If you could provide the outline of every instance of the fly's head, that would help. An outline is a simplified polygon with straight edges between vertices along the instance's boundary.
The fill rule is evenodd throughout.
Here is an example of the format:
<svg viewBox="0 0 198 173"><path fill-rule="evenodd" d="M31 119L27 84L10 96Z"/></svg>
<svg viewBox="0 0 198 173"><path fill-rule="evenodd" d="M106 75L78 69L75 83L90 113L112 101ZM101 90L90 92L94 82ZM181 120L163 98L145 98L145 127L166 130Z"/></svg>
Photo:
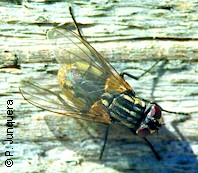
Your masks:
<svg viewBox="0 0 198 173"><path fill-rule="evenodd" d="M146 136L155 132L156 131L158 131L161 126L162 122L162 118L161 114L162 110L160 106L155 103L150 103L147 107L144 112L145 118L141 123L139 127L136 131L136 134L142 137L146 137Z"/></svg>

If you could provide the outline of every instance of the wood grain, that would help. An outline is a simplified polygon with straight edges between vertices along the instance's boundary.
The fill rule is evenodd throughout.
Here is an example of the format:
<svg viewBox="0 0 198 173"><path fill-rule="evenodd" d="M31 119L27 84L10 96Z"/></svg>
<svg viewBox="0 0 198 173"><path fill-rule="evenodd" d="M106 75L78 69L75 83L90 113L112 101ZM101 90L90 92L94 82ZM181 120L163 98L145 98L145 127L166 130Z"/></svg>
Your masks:
<svg viewBox="0 0 198 173"><path fill-rule="evenodd" d="M194 173L198 168L198 52L198 33L197 26L198 14L197 9L198 3L194 1L165 1L135 1L118 0L106 1L99 0L87 1L44 1L23 1L21 5L5 2L0 2L0 85L0 121L1 147L3 155L8 151L14 156L1 156L0 167L1 172L50 172L87 173L106 172L111 173L152 172L185 172ZM126 79L137 93L142 97L156 101L165 109L175 111L191 113L189 116L185 116L163 113L165 124L159 132L149 137L162 159L161 161L157 161L153 154L143 140L136 136L131 135L127 128L115 124L110 127L109 137L102 161L98 160L105 130L105 125L90 122L78 121L74 119L57 115L34 107L25 101L20 94L18 89L20 79L35 77L40 85L48 84L53 89L58 67L48 47L45 34L47 30L60 24L70 28L72 21L68 11L68 5L72 6L77 20L84 36L99 53L109 60L118 71L127 71L137 76L153 65L159 59L164 58L153 70L138 81L127 78ZM11 117L7 117L7 100L13 100L13 104L9 108L13 107L14 116L13 137L13 145L6 141L7 128L6 124ZM13 167L5 167L5 161L10 158L13 160Z"/></svg>

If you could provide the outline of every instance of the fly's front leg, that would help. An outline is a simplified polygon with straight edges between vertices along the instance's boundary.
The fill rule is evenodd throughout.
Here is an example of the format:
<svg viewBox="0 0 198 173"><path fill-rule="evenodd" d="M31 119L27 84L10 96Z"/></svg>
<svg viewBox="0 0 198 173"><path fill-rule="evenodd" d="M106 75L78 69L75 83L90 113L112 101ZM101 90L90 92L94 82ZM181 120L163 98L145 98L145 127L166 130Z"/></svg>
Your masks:
<svg viewBox="0 0 198 173"><path fill-rule="evenodd" d="M143 138L144 140L150 148L154 154L157 160L161 160L161 158L151 143L146 137Z"/></svg>
<svg viewBox="0 0 198 173"><path fill-rule="evenodd" d="M151 143L146 137L143 138L144 140L150 148L154 154L157 160L161 160L161 158ZM130 131L135 135L137 135L135 131L133 130L135 129L129 128Z"/></svg>
<svg viewBox="0 0 198 173"><path fill-rule="evenodd" d="M146 74L152 70L152 68L153 68L162 60L164 60L164 58L161 58L147 70L139 76L134 76L126 72L124 72L120 73L120 75L123 79L125 74L126 76L127 74L127 76L136 80L138 80ZM168 61L167 58L166 61Z"/></svg>

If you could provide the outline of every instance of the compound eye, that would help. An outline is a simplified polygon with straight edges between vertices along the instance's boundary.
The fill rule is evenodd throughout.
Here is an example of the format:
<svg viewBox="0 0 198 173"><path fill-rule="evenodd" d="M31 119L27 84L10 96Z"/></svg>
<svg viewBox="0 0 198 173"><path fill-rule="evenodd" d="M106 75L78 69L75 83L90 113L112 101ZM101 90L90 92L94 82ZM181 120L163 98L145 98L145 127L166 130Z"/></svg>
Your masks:
<svg viewBox="0 0 198 173"><path fill-rule="evenodd" d="M142 136L140 137L145 137L150 134L150 132L148 128L147 127L143 127L141 128L136 131L137 135Z"/></svg>
<svg viewBox="0 0 198 173"><path fill-rule="evenodd" d="M155 105L154 105L151 112L151 116L157 119L160 119L161 117L161 108L159 106Z"/></svg>

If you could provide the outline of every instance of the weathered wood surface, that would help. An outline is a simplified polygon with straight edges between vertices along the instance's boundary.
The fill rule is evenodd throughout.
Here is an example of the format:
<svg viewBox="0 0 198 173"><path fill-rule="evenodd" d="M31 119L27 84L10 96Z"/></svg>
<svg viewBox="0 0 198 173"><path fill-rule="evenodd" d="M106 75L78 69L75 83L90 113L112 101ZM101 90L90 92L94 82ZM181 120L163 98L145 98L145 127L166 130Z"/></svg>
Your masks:
<svg viewBox="0 0 198 173"><path fill-rule="evenodd" d="M198 10L198 1L179 1L102 1L83 1L48 3L23 2L22 5L0 2L0 85L0 116L1 152L3 156L7 150L14 155L10 157L0 156L1 172L52 172L87 173L106 172L110 173L127 172L195 172L198 168L198 63ZM53 74L58 68L47 47L45 35L46 30L65 22L65 26L72 24L68 11L67 5L73 6L76 18L82 29L83 34L92 45L120 71L126 70L135 75L141 74L144 70L149 68L158 59L162 57L169 60L160 62L151 72L138 81L126 78L138 94L145 98L155 100L166 110L189 112L190 116L183 116L164 113L165 126L158 133L148 137L162 157L162 161L157 161L148 147L140 138L131 135L126 128L115 125L111 126L108 143L102 161L98 160L105 129L104 125L81 121L77 121L71 118L58 116L49 112L40 110L27 103L21 96L18 89L20 78L33 77L41 84L51 83L52 88L56 78ZM13 145L6 141L7 119L7 100L13 100L14 120ZM13 160L13 165L10 169L5 167L5 160L10 158Z"/></svg>

